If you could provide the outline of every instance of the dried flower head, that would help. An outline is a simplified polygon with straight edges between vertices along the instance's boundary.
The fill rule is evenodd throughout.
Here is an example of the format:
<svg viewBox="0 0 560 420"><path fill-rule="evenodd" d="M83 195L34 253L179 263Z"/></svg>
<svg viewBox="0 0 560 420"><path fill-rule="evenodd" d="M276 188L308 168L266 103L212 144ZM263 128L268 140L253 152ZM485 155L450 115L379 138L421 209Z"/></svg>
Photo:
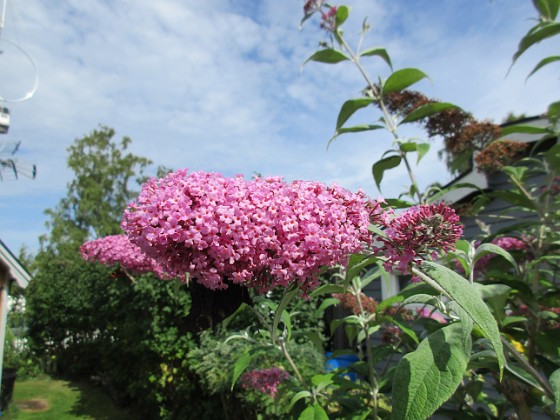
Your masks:
<svg viewBox="0 0 560 420"><path fill-rule="evenodd" d="M349 293L342 293L340 294L333 294L333 298L339 299L341 306L351 311L356 315L361 314L360 303L365 313L374 314L376 311L378 303L376 300L360 292L360 302L355 294Z"/></svg>
<svg viewBox="0 0 560 420"><path fill-rule="evenodd" d="M499 140L491 143L475 156L476 165L479 172L491 173L501 169L505 166L513 163L520 159L528 148L528 144L514 141L504 140Z"/></svg>

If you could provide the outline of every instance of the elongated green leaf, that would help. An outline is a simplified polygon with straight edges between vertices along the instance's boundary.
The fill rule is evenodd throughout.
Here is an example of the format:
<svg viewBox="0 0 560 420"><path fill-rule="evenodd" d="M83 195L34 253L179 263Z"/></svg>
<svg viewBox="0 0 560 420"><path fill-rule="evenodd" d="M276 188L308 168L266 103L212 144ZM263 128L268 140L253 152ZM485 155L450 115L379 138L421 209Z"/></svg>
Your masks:
<svg viewBox="0 0 560 420"><path fill-rule="evenodd" d="M511 287L503 284L489 284L487 285L476 283L474 285L477 289L479 294L484 301L486 301L493 311L495 317L500 324L501 324L505 316L505 308L509 294L511 293Z"/></svg>
<svg viewBox="0 0 560 420"><path fill-rule="evenodd" d="M309 57L304 63L304 65L310 61L312 61L330 64L336 64L343 61L350 60L346 55L339 51L331 48L327 49L319 50Z"/></svg>
<svg viewBox="0 0 560 420"><path fill-rule="evenodd" d="M314 297L326 294L341 293L345 293L345 288L339 285L335 284L327 284L320 286L311 293L310 292L310 297Z"/></svg>
<svg viewBox="0 0 560 420"><path fill-rule="evenodd" d="M277 336L278 325L282 317L285 322L286 321L286 315L284 312L288 304L295 295L300 292L298 288L293 288L292 290L288 290L283 296L281 300L276 309L274 316L272 330L272 340L275 344ZM291 329L291 323L286 324L286 327Z"/></svg>
<svg viewBox="0 0 560 420"><path fill-rule="evenodd" d="M481 258L486 255L490 254L494 254L498 255L502 257L512 265L516 272L520 271L516 262L509 252L498 246L494 244L488 243L484 243L477 248L474 255L474 264Z"/></svg>
<svg viewBox="0 0 560 420"><path fill-rule="evenodd" d="M401 162L401 156L391 156L380 160L373 165L372 170L373 176L376 183L378 189L380 190L380 184L383 178L385 171L399 166Z"/></svg>
<svg viewBox="0 0 560 420"><path fill-rule="evenodd" d="M417 163L419 163L422 158L427 154L430 149L430 144L428 143L418 143L417 146Z"/></svg>
<svg viewBox="0 0 560 420"><path fill-rule="evenodd" d="M366 107L372 103L374 99L368 98L358 98L356 99L351 99L346 101L342 106L337 119L336 127L336 131L339 131L347 120L358 110L362 108Z"/></svg>
<svg viewBox="0 0 560 420"><path fill-rule="evenodd" d="M364 50L360 55L361 57L368 56L378 56L384 60L389 66L392 70L393 69L392 65L391 60L385 48L379 47L375 47L377 48L372 48Z"/></svg>
<svg viewBox="0 0 560 420"><path fill-rule="evenodd" d="M500 190L496 190L490 194L505 201L516 206L527 208L532 210L536 210L536 206L534 202L526 196L516 191Z"/></svg>
<svg viewBox="0 0 560 420"><path fill-rule="evenodd" d="M349 127L344 127L339 129L336 134L337 136L342 134L358 132L369 131L386 128L385 127L381 125L369 124L363 124L365 125L360 125Z"/></svg>
<svg viewBox="0 0 560 420"><path fill-rule="evenodd" d="M539 70L546 65L547 65L556 61L560 61L560 56L551 56L541 60L529 74L527 77L528 78L530 77Z"/></svg>
<svg viewBox="0 0 560 420"><path fill-rule="evenodd" d="M507 136L514 133L542 134L548 133L548 129L546 128L528 125L522 124L515 124L517 125L506 126L501 129L501 136Z"/></svg>
<svg viewBox="0 0 560 420"><path fill-rule="evenodd" d="M388 206L399 209L402 208L406 208L410 207L414 205L414 203L407 201L399 199L387 199L385 200Z"/></svg>
<svg viewBox="0 0 560 420"><path fill-rule="evenodd" d="M296 402L303 398L306 398L311 397L311 393L310 392L306 390L301 390L303 391L300 391L293 396L291 400L288 408L290 409L294 406Z"/></svg>
<svg viewBox="0 0 560 420"><path fill-rule="evenodd" d="M377 257L369 257L364 255L358 254L352 254L349 259L347 267L345 279L346 283L349 283L353 278L357 276L365 269L369 267L377 261Z"/></svg>
<svg viewBox="0 0 560 420"><path fill-rule="evenodd" d="M554 392L555 406L555 411L556 413L560 413L560 369L556 369L551 375L549 379L550 384Z"/></svg>
<svg viewBox="0 0 560 420"><path fill-rule="evenodd" d="M553 124L554 124L560 120L560 101L559 101L551 103L548 107L547 112L547 117L549 121Z"/></svg>
<svg viewBox="0 0 560 420"><path fill-rule="evenodd" d="M371 124L363 124L365 125L360 125L349 127L344 127L336 130L335 134L330 138L327 147L330 147L330 144L339 136L343 134L360 132L376 130L385 128L384 126Z"/></svg>
<svg viewBox="0 0 560 420"><path fill-rule="evenodd" d="M534 28L525 36L521 40L519 44L517 52L513 55L513 63L515 63L520 56L529 48L533 45L560 33L560 22L552 22L550 23L540 24L539 26Z"/></svg>
<svg viewBox="0 0 560 420"><path fill-rule="evenodd" d="M560 0L533 0L533 4L538 10L541 17L547 20L552 20L556 19L560 5Z"/></svg>
<svg viewBox="0 0 560 420"><path fill-rule="evenodd" d="M242 354L236 362L234 366L233 376L231 388L233 391L235 384L241 375L247 368L251 360L251 355L247 352Z"/></svg>
<svg viewBox="0 0 560 420"><path fill-rule="evenodd" d="M403 118L399 124L403 124L417 121L448 109L459 108L455 105L450 103L438 102L433 102L419 107L411 112Z"/></svg>
<svg viewBox="0 0 560 420"><path fill-rule="evenodd" d="M317 310L317 312L321 313L329 307L340 303L340 300L336 298L328 298L324 300L323 300Z"/></svg>
<svg viewBox="0 0 560 420"><path fill-rule="evenodd" d="M421 269L432 281L422 278L435 287L442 291L457 303L481 330L482 334L490 340L497 356L501 379L505 363L505 359L503 348L497 323L489 309L479 295L474 287L463 278L453 271L436 263L428 261L424 261L421 266Z"/></svg>
<svg viewBox="0 0 560 420"><path fill-rule="evenodd" d="M463 326L461 322L457 322L438 330L423 340L415 351L407 354L398 363L393 382L393 406L392 419L397 420L406 420L425 419L431 416L435 410L451 397L460 384L468 364L472 347L472 343L469 336L465 343L463 339Z"/></svg>
<svg viewBox="0 0 560 420"><path fill-rule="evenodd" d="M425 73L417 69L413 68L407 68L398 70L391 74L383 84L382 89L382 93L385 94L393 92L400 91L407 88L412 85L421 80L428 77Z"/></svg>

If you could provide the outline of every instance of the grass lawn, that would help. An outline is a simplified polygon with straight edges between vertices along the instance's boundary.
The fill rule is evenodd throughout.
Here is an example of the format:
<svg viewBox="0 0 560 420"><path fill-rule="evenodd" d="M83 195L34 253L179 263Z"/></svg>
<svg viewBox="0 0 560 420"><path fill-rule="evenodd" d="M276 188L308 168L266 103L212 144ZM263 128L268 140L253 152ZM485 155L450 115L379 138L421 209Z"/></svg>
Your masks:
<svg viewBox="0 0 560 420"><path fill-rule="evenodd" d="M8 410L2 417L6 419L20 420L31 419L54 420L77 419L94 419L104 420L121 419L125 420L136 418L125 411L117 407L102 389L86 383L55 379L45 376L39 378L24 380L16 380L13 401Z"/></svg>

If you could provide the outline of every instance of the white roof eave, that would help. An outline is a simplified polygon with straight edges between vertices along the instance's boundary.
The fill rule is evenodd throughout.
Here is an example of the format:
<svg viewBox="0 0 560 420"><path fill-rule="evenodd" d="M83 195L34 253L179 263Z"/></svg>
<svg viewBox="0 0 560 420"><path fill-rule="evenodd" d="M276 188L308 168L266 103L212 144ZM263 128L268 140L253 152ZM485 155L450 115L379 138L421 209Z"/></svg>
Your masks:
<svg viewBox="0 0 560 420"><path fill-rule="evenodd" d="M29 272L24 268L18 260L11 252L4 243L0 239L0 264L4 266L7 270L9 279L15 280L19 287L23 288L27 287L28 284L31 279Z"/></svg>

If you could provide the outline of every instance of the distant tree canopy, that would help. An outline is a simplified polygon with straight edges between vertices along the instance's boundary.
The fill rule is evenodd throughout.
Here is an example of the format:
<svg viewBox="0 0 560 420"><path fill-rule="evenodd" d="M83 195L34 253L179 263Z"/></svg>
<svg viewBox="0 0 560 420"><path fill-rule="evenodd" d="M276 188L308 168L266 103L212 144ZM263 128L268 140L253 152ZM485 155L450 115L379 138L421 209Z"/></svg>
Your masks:
<svg viewBox="0 0 560 420"><path fill-rule="evenodd" d="M136 156L126 151L132 139L124 137L119 141L114 140L115 130L102 126L81 139L77 139L73 145L68 148L69 155L67 161L68 167L74 172L74 178L67 186L67 194L54 209L48 209L45 213L51 218L47 223L49 234L41 238L41 245L54 251L61 246L73 246L80 245L89 237L100 237L120 233L120 222L124 208L136 193L135 189L144 171L151 162L148 158Z"/></svg>

